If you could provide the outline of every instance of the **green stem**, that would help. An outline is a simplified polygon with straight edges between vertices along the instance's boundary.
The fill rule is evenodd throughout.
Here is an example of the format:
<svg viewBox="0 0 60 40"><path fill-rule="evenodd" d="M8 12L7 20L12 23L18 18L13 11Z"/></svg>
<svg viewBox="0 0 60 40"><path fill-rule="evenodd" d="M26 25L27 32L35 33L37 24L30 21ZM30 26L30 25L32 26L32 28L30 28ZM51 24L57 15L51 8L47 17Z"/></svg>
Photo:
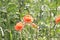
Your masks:
<svg viewBox="0 0 60 40"><path fill-rule="evenodd" d="M10 30L10 40L14 40L12 38L12 34Z"/></svg>
<svg viewBox="0 0 60 40"><path fill-rule="evenodd" d="M22 40L22 35L20 31L20 40Z"/></svg>

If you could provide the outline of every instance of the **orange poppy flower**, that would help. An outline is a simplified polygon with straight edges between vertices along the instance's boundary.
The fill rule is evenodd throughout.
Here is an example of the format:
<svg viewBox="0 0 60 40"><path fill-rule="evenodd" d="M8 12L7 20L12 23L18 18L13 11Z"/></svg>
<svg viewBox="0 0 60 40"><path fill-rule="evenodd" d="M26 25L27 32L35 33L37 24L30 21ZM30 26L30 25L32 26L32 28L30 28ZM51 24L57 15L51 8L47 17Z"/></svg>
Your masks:
<svg viewBox="0 0 60 40"><path fill-rule="evenodd" d="M38 28L38 26L34 23L31 24L33 28Z"/></svg>
<svg viewBox="0 0 60 40"><path fill-rule="evenodd" d="M33 17L31 15L27 15L23 17L23 21L27 23L29 23L33 22Z"/></svg>
<svg viewBox="0 0 60 40"><path fill-rule="evenodd" d="M20 22L16 24L15 29L17 31L21 30L20 31L22 30L24 26L22 22Z"/></svg>
<svg viewBox="0 0 60 40"><path fill-rule="evenodd" d="M55 19L55 23L58 24L60 21L60 17L58 17Z"/></svg>

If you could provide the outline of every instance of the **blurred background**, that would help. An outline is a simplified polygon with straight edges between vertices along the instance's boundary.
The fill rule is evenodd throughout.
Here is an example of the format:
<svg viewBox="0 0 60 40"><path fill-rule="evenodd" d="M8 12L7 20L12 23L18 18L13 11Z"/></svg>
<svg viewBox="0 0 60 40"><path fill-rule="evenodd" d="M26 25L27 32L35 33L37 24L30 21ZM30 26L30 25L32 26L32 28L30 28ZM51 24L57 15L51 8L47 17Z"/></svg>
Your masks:
<svg viewBox="0 0 60 40"><path fill-rule="evenodd" d="M60 40L60 24L55 24L55 20L56 16L60 15L60 0L0 0L0 40ZM33 21L33 22L39 26L39 29L33 28L30 26L26 25L26 27L22 30L21 34L17 31L14 29L15 24L20 21L24 21L22 20L24 16L25 15L28 13L32 16L34 16L32 17L36 19Z"/></svg>

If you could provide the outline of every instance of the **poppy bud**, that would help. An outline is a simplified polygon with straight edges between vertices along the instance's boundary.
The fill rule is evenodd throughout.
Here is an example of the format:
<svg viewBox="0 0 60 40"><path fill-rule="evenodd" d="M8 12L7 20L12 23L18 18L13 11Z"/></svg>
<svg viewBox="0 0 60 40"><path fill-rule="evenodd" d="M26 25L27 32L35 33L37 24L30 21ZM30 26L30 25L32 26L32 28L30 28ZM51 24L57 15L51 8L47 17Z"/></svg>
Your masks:
<svg viewBox="0 0 60 40"><path fill-rule="evenodd" d="M38 28L38 26L34 23L31 24L33 28Z"/></svg>
<svg viewBox="0 0 60 40"><path fill-rule="evenodd" d="M58 24L60 21L60 17L58 17L55 19L55 23Z"/></svg>

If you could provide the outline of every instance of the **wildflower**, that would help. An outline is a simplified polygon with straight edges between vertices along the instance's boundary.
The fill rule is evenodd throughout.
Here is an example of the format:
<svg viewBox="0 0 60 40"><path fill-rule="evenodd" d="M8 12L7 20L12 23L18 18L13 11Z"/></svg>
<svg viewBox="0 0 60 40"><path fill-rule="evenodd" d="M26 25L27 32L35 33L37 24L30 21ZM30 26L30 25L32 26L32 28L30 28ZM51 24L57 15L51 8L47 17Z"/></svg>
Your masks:
<svg viewBox="0 0 60 40"><path fill-rule="evenodd" d="M22 30L24 26L22 22L20 22L16 24L15 29L17 31L21 30L20 31Z"/></svg>
<svg viewBox="0 0 60 40"><path fill-rule="evenodd" d="M58 24L60 21L60 17L58 17L55 19L55 23Z"/></svg>
<svg viewBox="0 0 60 40"><path fill-rule="evenodd" d="M23 21L26 23L30 23L33 22L33 19L31 15L27 15L23 17Z"/></svg>

